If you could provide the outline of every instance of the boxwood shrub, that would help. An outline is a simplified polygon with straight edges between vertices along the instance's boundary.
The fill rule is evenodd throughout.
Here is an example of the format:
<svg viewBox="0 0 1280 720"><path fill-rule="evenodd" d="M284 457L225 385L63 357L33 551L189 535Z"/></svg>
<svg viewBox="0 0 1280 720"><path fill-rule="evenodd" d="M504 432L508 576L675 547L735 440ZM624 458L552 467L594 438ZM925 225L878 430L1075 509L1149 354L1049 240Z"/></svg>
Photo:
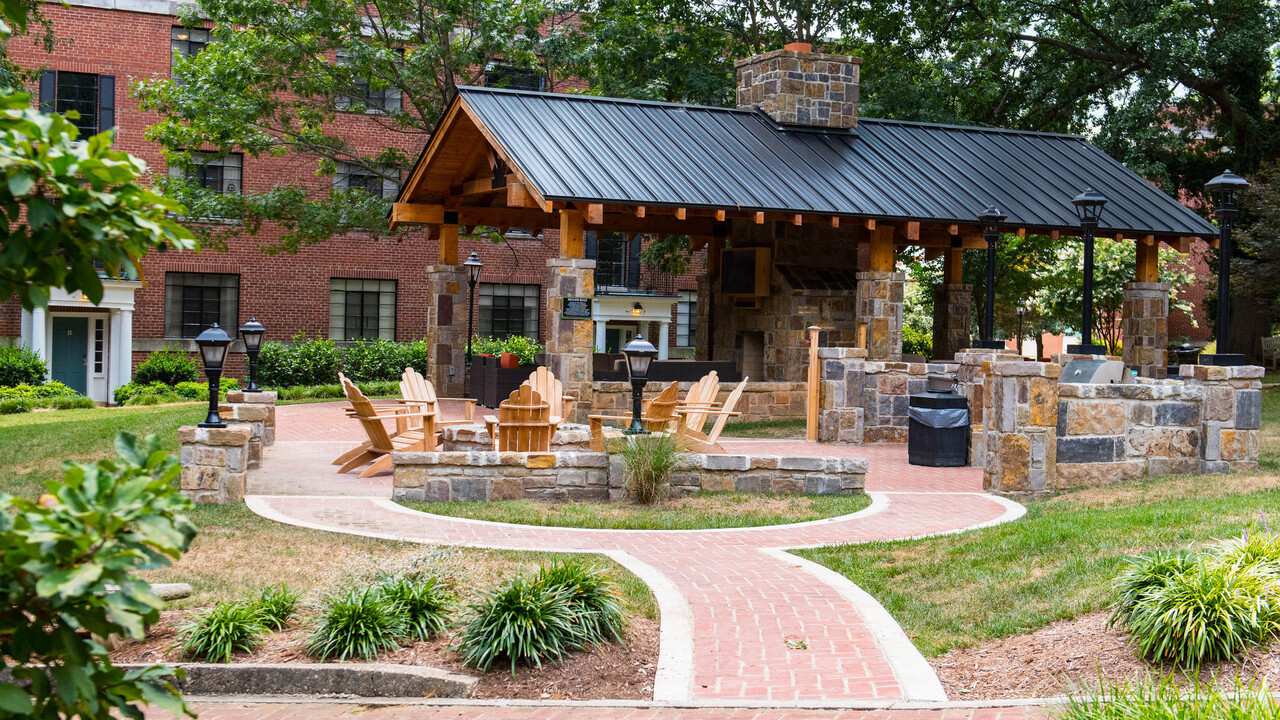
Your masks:
<svg viewBox="0 0 1280 720"><path fill-rule="evenodd" d="M7 387L0 387L0 414L14 414L26 412L42 407L51 407L57 409L89 408L96 407L96 403L91 399L80 394L57 380L35 385L24 383Z"/></svg>
<svg viewBox="0 0 1280 720"><path fill-rule="evenodd" d="M197 382L201 376L200 368L195 361L174 347L168 347L159 351L154 352L134 371L133 382L142 385L149 385L157 382L172 386L186 382Z"/></svg>
<svg viewBox="0 0 1280 720"><path fill-rule="evenodd" d="M398 381L405 368L409 366L425 373L429 359L429 345L426 340L398 343L380 339L359 341L341 344L329 340L297 335L287 344L279 342L264 342L258 361L258 381L261 386L278 389L295 387L337 385L339 371L356 383L387 382ZM343 396L339 385L335 397Z"/></svg>
<svg viewBox="0 0 1280 720"><path fill-rule="evenodd" d="M0 346L0 388L22 385L39 385L43 383L46 376L47 367L44 361L33 350L23 347Z"/></svg>
<svg viewBox="0 0 1280 720"><path fill-rule="evenodd" d="M158 381L147 384L141 384L135 380L116 389L113 394L113 400L118 405L151 405L180 402L201 401L208 401L208 382L181 382L171 386ZM220 398L225 398L227 391L239 389L240 383L237 379L222 377L220 381Z"/></svg>

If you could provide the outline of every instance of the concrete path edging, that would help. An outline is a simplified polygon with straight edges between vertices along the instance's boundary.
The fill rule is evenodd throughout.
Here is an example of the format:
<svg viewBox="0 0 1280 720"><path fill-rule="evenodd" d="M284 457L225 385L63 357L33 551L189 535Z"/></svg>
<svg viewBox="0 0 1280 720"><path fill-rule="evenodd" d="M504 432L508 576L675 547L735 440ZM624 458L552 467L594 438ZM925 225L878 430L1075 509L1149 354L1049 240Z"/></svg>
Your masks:
<svg viewBox="0 0 1280 720"><path fill-rule="evenodd" d="M624 551L606 551L604 554L635 575L651 590L659 607L660 619L660 633L659 654L653 687L653 700L661 702L685 702L691 700L694 675L694 629L692 611L686 598L671 580L647 563Z"/></svg>
<svg viewBox="0 0 1280 720"><path fill-rule="evenodd" d="M195 695L280 695L381 697L392 696L403 698L467 698L475 688L478 678L428 666L374 663L165 663L165 667L184 670L185 678L170 680L181 691ZM132 670L152 667L145 664L121 664L121 669Z"/></svg>

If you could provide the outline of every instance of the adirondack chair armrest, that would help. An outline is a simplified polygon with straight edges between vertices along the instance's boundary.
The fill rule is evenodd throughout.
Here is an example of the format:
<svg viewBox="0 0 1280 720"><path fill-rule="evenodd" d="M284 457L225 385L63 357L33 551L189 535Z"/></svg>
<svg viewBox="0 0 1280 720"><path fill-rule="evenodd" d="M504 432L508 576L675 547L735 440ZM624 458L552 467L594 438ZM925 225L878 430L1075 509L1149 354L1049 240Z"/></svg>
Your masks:
<svg viewBox="0 0 1280 720"><path fill-rule="evenodd" d="M576 398L566 395L562 395L562 401L565 417L568 417L572 415L572 408L576 401Z"/></svg>
<svg viewBox="0 0 1280 720"><path fill-rule="evenodd" d="M614 420L631 421L631 415L623 416L598 415L591 415L588 419L592 421L599 420ZM646 419L642 413L642 420Z"/></svg>
<svg viewBox="0 0 1280 720"><path fill-rule="evenodd" d="M463 403L463 411L466 422L472 422L474 418L474 414L477 400L472 398L438 398L437 402L442 404L445 403Z"/></svg>

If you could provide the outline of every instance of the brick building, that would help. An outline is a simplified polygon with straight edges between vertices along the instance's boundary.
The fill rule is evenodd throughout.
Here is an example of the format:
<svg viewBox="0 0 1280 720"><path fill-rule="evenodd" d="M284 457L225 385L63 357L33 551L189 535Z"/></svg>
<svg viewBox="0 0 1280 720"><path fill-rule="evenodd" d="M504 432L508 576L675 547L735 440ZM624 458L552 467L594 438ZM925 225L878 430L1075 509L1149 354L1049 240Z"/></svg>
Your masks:
<svg viewBox="0 0 1280 720"><path fill-rule="evenodd" d="M47 357L51 376L103 402L149 352L171 345L194 351L193 336L214 321L230 331L254 316L268 328L268 339L287 339L299 333L341 340L378 337L403 341L425 337L434 319L426 274L438 252L423 228L391 239L357 232L304 248L296 254L269 255L258 248L275 243L280 229L266 226L260 236L233 240L225 252L151 254L145 259L143 280L108 282L108 299L95 308L78 296L56 293L48 308L25 312L13 301L0 302L0 341L25 343ZM207 31L182 27L175 14L179 3L160 0L71 0L41 7L60 42L51 55L25 37L11 42L10 53L21 66L44 69L34 93L47 110L80 110L82 134L115 127L117 148L145 159L154 174L168 172L159 146L146 140L143 132L159 118L142 110L129 89L135 81L169 75L174 52L197 53L209 39ZM478 334L521 334L546 341L545 262L558 254L558 232L552 229L536 237L514 231L497 245L487 238L461 239L460 254L476 251L485 265L477 291L475 324ZM656 288L638 261L639 241L603 235L596 246L620 296L635 296L644 311L600 323L600 349L616 349L637 331L652 334L664 329L672 356L688 351L696 330L696 280L691 276L664 279ZM260 191L281 183L300 181L313 190L359 186L394 198L396 185L353 172L319 176L314 160L294 156L254 158L236 154L199 167L201 182L224 192ZM395 143L416 156L428 137L385 133L364 113L339 114L336 125L365 153L382 148L371 141ZM542 78L499 65L490 70L506 83L543 89ZM228 364L232 375L244 373L244 357L233 348Z"/></svg>

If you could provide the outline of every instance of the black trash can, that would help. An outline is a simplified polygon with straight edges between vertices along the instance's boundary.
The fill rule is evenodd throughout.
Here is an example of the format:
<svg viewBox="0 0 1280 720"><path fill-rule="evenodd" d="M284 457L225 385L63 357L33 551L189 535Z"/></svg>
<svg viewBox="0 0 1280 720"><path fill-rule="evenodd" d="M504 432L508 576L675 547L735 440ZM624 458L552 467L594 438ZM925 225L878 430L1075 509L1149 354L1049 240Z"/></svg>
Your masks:
<svg viewBox="0 0 1280 720"><path fill-rule="evenodd" d="M967 466L970 432L970 423L967 399L962 395L948 391L942 392L930 391L911 395L909 401L908 451L910 464L937 467Z"/></svg>

